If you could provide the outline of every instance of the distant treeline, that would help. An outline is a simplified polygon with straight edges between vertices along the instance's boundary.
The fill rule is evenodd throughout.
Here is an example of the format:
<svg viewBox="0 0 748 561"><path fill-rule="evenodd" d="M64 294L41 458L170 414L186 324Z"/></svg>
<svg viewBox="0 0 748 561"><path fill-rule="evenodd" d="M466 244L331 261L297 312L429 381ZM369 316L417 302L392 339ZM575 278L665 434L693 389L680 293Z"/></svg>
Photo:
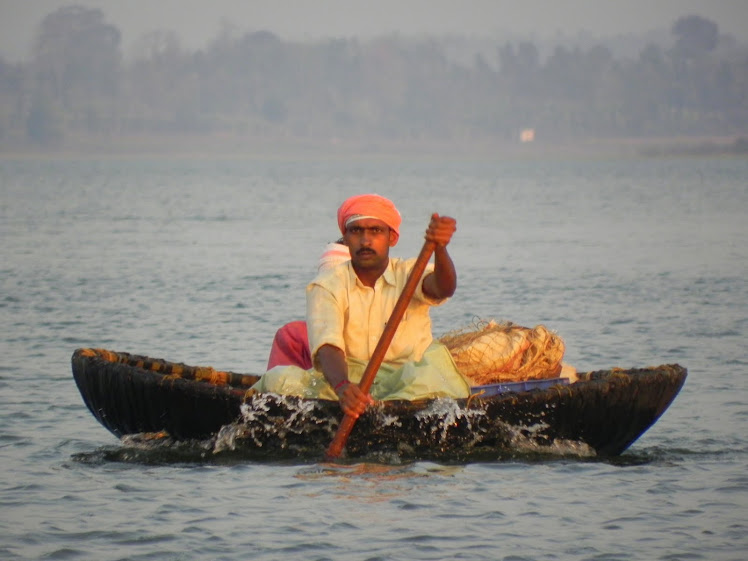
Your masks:
<svg viewBox="0 0 748 561"><path fill-rule="evenodd" d="M311 42L286 42L267 30L242 34L225 29L204 49L194 52L183 49L176 34L156 31L142 37L137 55L126 61L122 56L120 30L108 23L100 10L70 5L47 15L40 23L30 61L11 65L0 58L0 145L4 147L43 146L60 147L85 140L106 144L129 138L247 139L258 142L441 142L464 143L494 141L519 142L521 130L533 129L535 141L703 136L733 137L748 136L748 47L720 34L716 23L699 16L684 16L673 23L671 46L643 45L637 58L616 58L604 44L582 49L560 45L543 58L532 41L497 44L493 56L477 53L470 64L449 59L439 38L414 38L392 35L369 40L339 39Z"/></svg>

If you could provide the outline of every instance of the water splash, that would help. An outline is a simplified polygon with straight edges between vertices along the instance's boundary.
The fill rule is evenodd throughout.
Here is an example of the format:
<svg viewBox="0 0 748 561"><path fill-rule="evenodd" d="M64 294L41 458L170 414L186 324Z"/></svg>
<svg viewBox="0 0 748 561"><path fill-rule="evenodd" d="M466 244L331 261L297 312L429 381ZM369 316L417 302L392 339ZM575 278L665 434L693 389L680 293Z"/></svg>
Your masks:
<svg viewBox="0 0 748 561"><path fill-rule="evenodd" d="M555 438L548 440L541 434L550 426L544 423L535 423L534 425L524 426L513 426L507 425L507 429L510 435L509 448L513 451L521 453L539 454L554 456L573 456L583 458L597 457L596 451L585 442L573 440Z"/></svg>
<svg viewBox="0 0 748 561"><path fill-rule="evenodd" d="M313 430L319 430L332 435L337 422L325 414L321 413L320 408L314 401L300 399L296 397L271 394L258 394L240 406L241 420L222 427L216 437L213 452L218 453L229 450L233 451L250 445L258 449L266 448L271 441L276 448L286 449L290 446L289 437L303 435Z"/></svg>
<svg viewBox="0 0 748 561"><path fill-rule="evenodd" d="M484 410L480 409L470 409L461 407L459 403L453 399L447 398L435 400L425 409L416 413L415 417L426 426L430 426L431 433L435 435L437 431L441 431L439 438L441 443L446 443L449 433L450 428L458 425L460 420L464 420L467 424L467 429L476 432L476 439L481 431L477 427L474 431L474 421L485 418L486 414Z"/></svg>
<svg viewBox="0 0 748 561"><path fill-rule="evenodd" d="M178 440L171 438L167 433L140 433L123 436L118 447L106 446L91 452L81 453L73 455L73 460L81 463L95 465L110 462L151 465L166 465L183 463L190 464L196 462L200 463L211 460L211 451L213 447L213 439L199 440Z"/></svg>
<svg viewBox="0 0 748 561"><path fill-rule="evenodd" d="M215 438L213 445L213 454L217 454L228 451L235 451L237 437L243 429L241 425L234 423L233 424L225 425L220 429Z"/></svg>

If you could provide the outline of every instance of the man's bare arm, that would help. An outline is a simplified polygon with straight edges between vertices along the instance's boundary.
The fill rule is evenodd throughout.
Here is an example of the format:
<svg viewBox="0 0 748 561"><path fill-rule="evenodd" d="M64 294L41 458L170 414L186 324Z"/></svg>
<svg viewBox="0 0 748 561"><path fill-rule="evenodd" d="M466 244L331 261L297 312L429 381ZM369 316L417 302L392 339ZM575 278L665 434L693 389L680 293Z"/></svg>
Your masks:
<svg viewBox="0 0 748 561"><path fill-rule="evenodd" d="M341 408L345 414L357 418L364 412L367 406L374 403L371 396L362 392L358 385L348 380L348 369L344 352L337 347L330 345L324 345L317 350L316 360L318 367L322 372L328 382L333 388L338 397Z"/></svg>
<svg viewBox="0 0 748 561"><path fill-rule="evenodd" d="M440 299L450 297L454 294L457 284L457 276L453 261L448 253L447 248L456 229L456 220L450 217L434 214L427 230L425 240L435 242L434 259L434 271L425 277L423 283L423 291L429 298Z"/></svg>

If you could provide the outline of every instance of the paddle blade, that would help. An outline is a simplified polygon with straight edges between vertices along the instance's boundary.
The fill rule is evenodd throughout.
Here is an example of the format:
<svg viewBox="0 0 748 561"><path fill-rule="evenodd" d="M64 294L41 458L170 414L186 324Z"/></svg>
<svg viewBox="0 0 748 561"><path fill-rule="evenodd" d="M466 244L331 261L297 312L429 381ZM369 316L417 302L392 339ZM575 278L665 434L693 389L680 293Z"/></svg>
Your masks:
<svg viewBox="0 0 748 561"><path fill-rule="evenodd" d="M349 415L345 415L339 427L333 440L328 447L325 456L326 461L331 461L339 458L356 421L356 419Z"/></svg>

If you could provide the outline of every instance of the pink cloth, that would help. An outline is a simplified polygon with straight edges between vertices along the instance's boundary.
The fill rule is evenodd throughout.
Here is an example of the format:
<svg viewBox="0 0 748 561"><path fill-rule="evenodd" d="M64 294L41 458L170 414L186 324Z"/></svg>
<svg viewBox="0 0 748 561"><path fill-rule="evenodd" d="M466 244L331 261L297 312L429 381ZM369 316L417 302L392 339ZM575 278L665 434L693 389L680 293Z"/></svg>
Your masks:
<svg viewBox="0 0 748 561"><path fill-rule="evenodd" d="M312 364L307 332L307 326L305 321L293 321L283 326L277 331L273 340L268 361L267 371L276 366L282 366L295 365L307 370L311 368ZM350 260L350 253L347 246L334 242L327 245L319 261L318 273L340 263Z"/></svg>
<svg viewBox="0 0 748 561"><path fill-rule="evenodd" d="M395 234L395 245L399 236L399 230L402 220L400 214L392 202L388 199L376 194L365 194L351 197L344 201L338 210L337 217L338 223L341 233L346 234L346 224L349 219L357 215L364 217L372 217L383 221Z"/></svg>
<svg viewBox="0 0 748 561"><path fill-rule="evenodd" d="M312 364L307 332L306 321L293 321L280 328L276 333L273 341L267 367L267 371L276 366L281 366L296 365L303 369L307 370L311 368Z"/></svg>

